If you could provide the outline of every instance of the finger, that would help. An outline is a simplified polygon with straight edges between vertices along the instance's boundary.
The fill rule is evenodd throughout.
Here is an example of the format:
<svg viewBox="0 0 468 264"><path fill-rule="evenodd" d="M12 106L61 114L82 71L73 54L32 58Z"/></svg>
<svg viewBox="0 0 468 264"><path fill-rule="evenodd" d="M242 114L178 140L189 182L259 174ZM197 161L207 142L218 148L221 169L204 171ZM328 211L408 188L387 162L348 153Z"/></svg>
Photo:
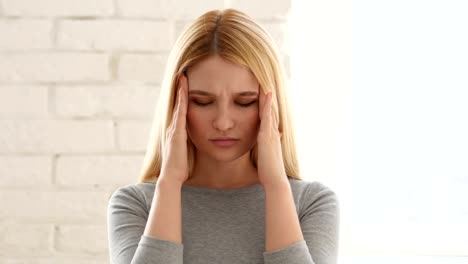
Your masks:
<svg viewBox="0 0 468 264"><path fill-rule="evenodd" d="M177 115L176 126L179 128L183 128L185 127L187 108L187 96L186 98L187 90L187 79L183 74L180 78L179 84L178 95L178 100Z"/></svg>
<svg viewBox="0 0 468 264"><path fill-rule="evenodd" d="M270 129L271 125L271 102L270 104L271 98L271 92L270 92L265 96L264 101L264 105L262 110L262 114L263 116L261 120L261 128L263 131L267 131L267 129Z"/></svg>
<svg viewBox="0 0 468 264"><path fill-rule="evenodd" d="M173 118L169 128L170 128L170 131L174 131L177 126L177 122L178 123L180 119L179 117L181 110L180 111L181 105L181 84L181 80L180 77L177 83L178 87L176 90L175 106L173 114Z"/></svg>
<svg viewBox="0 0 468 264"><path fill-rule="evenodd" d="M263 112L265 101L265 95L266 95L263 89L260 86L259 105L259 115L261 120L263 116Z"/></svg>
<svg viewBox="0 0 468 264"><path fill-rule="evenodd" d="M276 129L274 130L278 131L278 117L275 113L272 104L273 106L273 100L271 97L270 101L270 105L272 121L272 125L274 126L273 129ZM273 97L273 96L274 95L270 96Z"/></svg>
<svg viewBox="0 0 468 264"><path fill-rule="evenodd" d="M282 136L282 133L279 128L279 112L278 115L276 115L273 109L273 99L270 100L270 105L272 113L272 116L274 121L273 122L274 127L273 128L275 131L279 133L280 137Z"/></svg>
<svg viewBox="0 0 468 264"><path fill-rule="evenodd" d="M272 92L270 95L269 102L270 120L270 124L272 128L272 129L277 130L277 121L275 113L272 106L273 96Z"/></svg>
<svg viewBox="0 0 468 264"><path fill-rule="evenodd" d="M274 109L273 108L273 95L271 92L269 100L270 118L271 122L270 120L271 129L277 133L279 133L281 137L281 134L279 128L279 118L275 113Z"/></svg>

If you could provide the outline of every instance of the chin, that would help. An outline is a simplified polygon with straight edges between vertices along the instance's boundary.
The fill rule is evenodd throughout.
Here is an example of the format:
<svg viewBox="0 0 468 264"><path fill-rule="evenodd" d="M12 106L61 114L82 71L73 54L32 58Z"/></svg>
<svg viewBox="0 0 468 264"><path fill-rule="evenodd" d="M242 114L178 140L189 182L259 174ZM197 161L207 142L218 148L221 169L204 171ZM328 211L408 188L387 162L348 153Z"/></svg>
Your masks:
<svg viewBox="0 0 468 264"><path fill-rule="evenodd" d="M235 160L241 157L246 154L249 154L249 151L245 152L243 151L239 151L239 148L225 149L221 149L221 150L216 147L209 147L208 149L204 148L206 149L201 148L199 154L206 156L213 160L224 162L230 162Z"/></svg>

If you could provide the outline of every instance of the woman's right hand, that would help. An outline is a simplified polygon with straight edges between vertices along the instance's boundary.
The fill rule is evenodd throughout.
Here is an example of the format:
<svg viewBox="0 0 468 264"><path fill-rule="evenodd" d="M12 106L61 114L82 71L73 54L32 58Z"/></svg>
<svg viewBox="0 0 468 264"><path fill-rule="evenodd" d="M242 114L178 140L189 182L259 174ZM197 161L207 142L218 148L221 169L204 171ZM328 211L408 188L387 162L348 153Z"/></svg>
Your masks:
<svg viewBox="0 0 468 264"><path fill-rule="evenodd" d="M161 172L158 181L162 180L171 182L182 185L188 179L189 171L187 149L187 138L188 136L186 126L186 119L188 104L188 83L186 75L182 74L179 79L178 86L179 88L176 97L176 104L171 124L166 131L166 143L162 159Z"/></svg>

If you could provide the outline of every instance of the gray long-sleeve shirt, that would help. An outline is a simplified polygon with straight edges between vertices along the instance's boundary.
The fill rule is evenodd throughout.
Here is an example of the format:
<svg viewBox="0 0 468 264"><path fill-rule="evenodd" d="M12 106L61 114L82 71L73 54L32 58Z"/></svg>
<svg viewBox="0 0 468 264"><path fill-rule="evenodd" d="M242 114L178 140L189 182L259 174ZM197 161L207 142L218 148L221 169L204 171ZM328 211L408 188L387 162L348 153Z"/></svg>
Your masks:
<svg viewBox="0 0 468 264"><path fill-rule="evenodd" d="M155 189L155 183L140 183L123 186L114 191L109 201L107 215L110 260L112 264L141 264L145 263L164 264L209 264L213 263L234 264L244 263L255 264L335 264L337 260L339 223L339 204L336 194L329 188L317 181L313 182L288 178L290 183L304 240L292 244L272 252L265 252L265 195L263 185L259 184L236 189L213 189L183 185L181 190L182 214L182 244L143 235Z"/></svg>

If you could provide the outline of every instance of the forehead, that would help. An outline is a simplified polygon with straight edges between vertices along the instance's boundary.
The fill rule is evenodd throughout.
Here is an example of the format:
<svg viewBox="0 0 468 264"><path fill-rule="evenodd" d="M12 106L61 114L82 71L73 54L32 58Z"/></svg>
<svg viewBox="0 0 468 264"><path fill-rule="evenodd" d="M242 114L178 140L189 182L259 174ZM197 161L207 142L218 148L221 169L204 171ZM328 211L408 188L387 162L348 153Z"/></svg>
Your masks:
<svg viewBox="0 0 468 264"><path fill-rule="evenodd" d="M194 65L187 72L189 84L189 92L194 90L203 91L206 93L217 94L223 93L236 94L243 93L247 95L249 91L250 94L258 92L259 86L258 82L254 75L247 67L233 63L218 56L212 56Z"/></svg>

